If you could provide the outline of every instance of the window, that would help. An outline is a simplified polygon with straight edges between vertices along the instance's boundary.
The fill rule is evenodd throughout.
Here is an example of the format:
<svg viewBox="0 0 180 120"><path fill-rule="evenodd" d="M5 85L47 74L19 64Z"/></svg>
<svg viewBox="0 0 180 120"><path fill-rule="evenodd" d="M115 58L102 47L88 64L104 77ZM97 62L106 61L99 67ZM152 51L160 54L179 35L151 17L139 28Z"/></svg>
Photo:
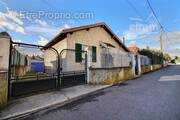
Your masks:
<svg viewBox="0 0 180 120"><path fill-rule="evenodd" d="M97 55L96 51L96 47L94 46L90 46L84 45L77 43L75 44L76 52L76 57L75 55L76 59L75 57L77 63L78 61L79 63L83 61L84 59L85 61L85 53L81 52L82 51L87 51L88 52L88 56L89 56L92 62L96 62L97 60L97 59L96 55L97 57L96 53Z"/></svg>
<svg viewBox="0 0 180 120"><path fill-rule="evenodd" d="M94 46L92 46L92 62L96 62L96 47Z"/></svg>
<svg viewBox="0 0 180 120"><path fill-rule="evenodd" d="M80 63L81 61L82 63L82 51L81 53L82 49L82 45L77 43L75 45L75 51L76 49L75 54L75 58L76 62Z"/></svg>

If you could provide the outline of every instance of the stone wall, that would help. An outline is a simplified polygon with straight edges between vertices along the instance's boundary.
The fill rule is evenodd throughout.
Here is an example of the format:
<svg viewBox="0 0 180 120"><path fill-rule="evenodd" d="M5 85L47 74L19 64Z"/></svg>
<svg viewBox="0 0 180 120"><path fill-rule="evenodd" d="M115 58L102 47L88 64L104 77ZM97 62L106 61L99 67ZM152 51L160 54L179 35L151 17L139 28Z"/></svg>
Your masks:
<svg viewBox="0 0 180 120"><path fill-rule="evenodd" d="M132 68L130 67L115 67L113 68L90 68L89 81L90 84L103 84L110 85L118 83L121 81L129 79L134 77L133 74Z"/></svg>
<svg viewBox="0 0 180 120"><path fill-rule="evenodd" d="M0 70L0 108L4 106L5 104L6 106L7 100L8 86L7 74L8 76L7 72L1 72Z"/></svg>
<svg viewBox="0 0 180 120"><path fill-rule="evenodd" d="M163 66L160 64L156 64L158 65L149 65L141 66L141 72L142 74L147 73L153 71L154 71L161 68Z"/></svg>

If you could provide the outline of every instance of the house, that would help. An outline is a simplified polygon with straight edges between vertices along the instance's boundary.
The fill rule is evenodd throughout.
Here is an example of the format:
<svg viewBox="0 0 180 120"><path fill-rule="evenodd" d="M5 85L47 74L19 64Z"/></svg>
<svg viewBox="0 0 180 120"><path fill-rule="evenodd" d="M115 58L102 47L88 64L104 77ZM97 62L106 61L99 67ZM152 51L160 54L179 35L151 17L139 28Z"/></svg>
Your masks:
<svg viewBox="0 0 180 120"><path fill-rule="evenodd" d="M121 61L115 59L114 54L118 58L122 60L123 64L127 66L131 65L129 60L123 60L121 59L123 58L118 55L124 55L128 57L129 50L105 23L96 23L98 24L93 24L74 28L66 29L61 32L44 47L49 48L51 47L56 48L59 53L64 49L73 49L77 51L87 51L88 55L88 67L98 68L111 67L117 67L116 63L120 62ZM68 50L63 52L61 56L61 60L63 63L61 67L62 67L63 71L72 71L83 70L84 68L84 61L85 57L84 53L69 51ZM46 49L44 53L46 53L44 55L45 67L47 72L54 72L57 68L57 55L51 50ZM108 59L109 61L106 60Z"/></svg>
<svg viewBox="0 0 180 120"><path fill-rule="evenodd" d="M136 45L132 45L128 47L129 51L133 53L138 53L140 51L139 47L136 46Z"/></svg>
<svg viewBox="0 0 180 120"><path fill-rule="evenodd" d="M31 63L31 72L44 72L44 58L38 55L36 56L34 56L30 57Z"/></svg>
<svg viewBox="0 0 180 120"><path fill-rule="evenodd" d="M26 74L31 71L31 61L30 57L21 53L15 48L14 47L11 51L11 72L12 76L22 76Z"/></svg>

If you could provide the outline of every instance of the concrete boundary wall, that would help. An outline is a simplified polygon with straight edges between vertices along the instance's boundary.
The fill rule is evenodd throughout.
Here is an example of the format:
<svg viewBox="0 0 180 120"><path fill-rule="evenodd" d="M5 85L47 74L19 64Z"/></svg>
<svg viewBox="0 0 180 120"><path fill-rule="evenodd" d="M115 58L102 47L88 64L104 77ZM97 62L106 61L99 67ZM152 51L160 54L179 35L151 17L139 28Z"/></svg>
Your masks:
<svg viewBox="0 0 180 120"><path fill-rule="evenodd" d="M161 64L157 64L155 65L149 65L141 66L141 74L147 73L153 71L157 70L163 67L162 66Z"/></svg>
<svg viewBox="0 0 180 120"><path fill-rule="evenodd" d="M101 84L110 85L118 83L123 80L126 80L134 77L133 72L131 67L114 67L110 68L90 68L89 73L89 84Z"/></svg>

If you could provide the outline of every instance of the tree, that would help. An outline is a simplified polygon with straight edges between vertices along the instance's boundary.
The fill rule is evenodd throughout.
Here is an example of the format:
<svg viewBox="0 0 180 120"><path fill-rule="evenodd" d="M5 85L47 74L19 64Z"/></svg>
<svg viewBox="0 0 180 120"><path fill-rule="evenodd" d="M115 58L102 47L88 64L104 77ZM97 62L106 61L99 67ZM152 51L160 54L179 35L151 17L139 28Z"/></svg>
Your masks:
<svg viewBox="0 0 180 120"><path fill-rule="evenodd" d="M179 57L175 56L175 60L179 59L177 58Z"/></svg>
<svg viewBox="0 0 180 120"><path fill-rule="evenodd" d="M171 60L171 58L169 54L168 53L164 53L163 56L164 60L169 61Z"/></svg>
<svg viewBox="0 0 180 120"><path fill-rule="evenodd" d="M162 64L163 62L163 56L161 52L159 51L152 50L149 48L145 48L147 49L143 49L139 51L139 54L149 57L152 61L152 64Z"/></svg>

